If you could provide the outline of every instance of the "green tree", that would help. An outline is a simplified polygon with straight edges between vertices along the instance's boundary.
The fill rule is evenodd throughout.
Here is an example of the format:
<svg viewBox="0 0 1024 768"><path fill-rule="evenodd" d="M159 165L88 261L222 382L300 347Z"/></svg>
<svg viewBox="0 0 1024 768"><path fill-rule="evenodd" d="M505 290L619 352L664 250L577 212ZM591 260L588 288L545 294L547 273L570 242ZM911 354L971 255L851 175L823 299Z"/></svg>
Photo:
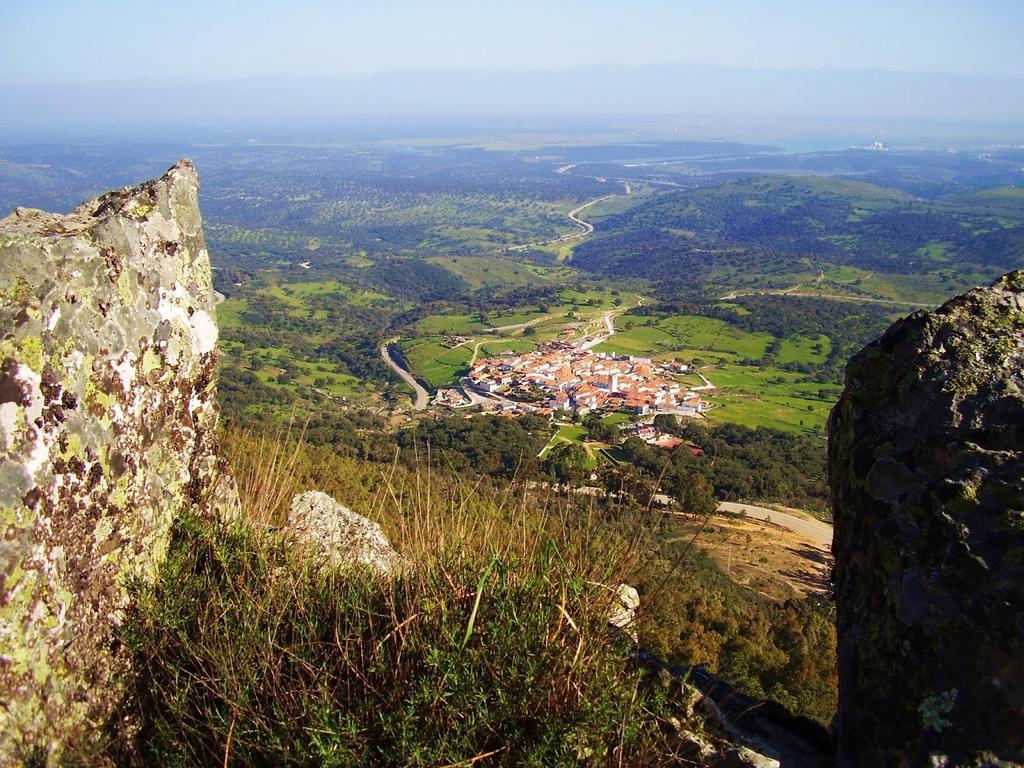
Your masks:
<svg viewBox="0 0 1024 768"><path fill-rule="evenodd" d="M544 469L559 482L571 485L581 484L585 476L585 467L588 457L586 450L581 446L575 443L564 443L551 449L544 461Z"/></svg>

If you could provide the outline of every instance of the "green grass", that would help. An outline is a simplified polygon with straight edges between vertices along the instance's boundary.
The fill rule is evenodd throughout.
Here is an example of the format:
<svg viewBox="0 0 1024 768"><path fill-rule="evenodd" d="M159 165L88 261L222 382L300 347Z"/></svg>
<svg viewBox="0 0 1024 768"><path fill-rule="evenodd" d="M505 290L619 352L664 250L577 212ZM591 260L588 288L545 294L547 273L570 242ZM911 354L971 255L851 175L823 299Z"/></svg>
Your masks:
<svg viewBox="0 0 1024 768"><path fill-rule="evenodd" d="M719 389L707 397L715 406L709 415L713 420L738 423L750 427L767 426L782 430L812 435L822 434L831 408L841 389L834 385L824 385L806 381L800 374L791 373L772 367L767 368L731 365L703 372ZM823 390L831 396L826 400L818 399L818 393Z"/></svg>
<svg viewBox="0 0 1024 768"><path fill-rule="evenodd" d="M607 632L608 592L599 585L618 582L599 564L607 560L580 548L585 536L568 539L509 528L507 541L492 553L433 527L428 531L438 542L418 554L409 571L389 583L364 573L318 570L280 538L188 517L177 524L170 551L155 586L141 589L121 637L134 657L138 700L131 714L143 727L134 747L149 765L179 766L203 764L419 766L468 765L487 753L510 765L602 765L622 759L628 764L645 764L666 747L652 715L666 710L657 687L640 687L642 673L626 671L627 647Z"/></svg>
<svg viewBox="0 0 1024 768"><path fill-rule="evenodd" d="M822 335L814 338L798 335L783 339L779 352L776 357L777 363L784 364L792 362L818 364L824 363L831 349L831 341L828 336Z"/></svg>
<svg viewBox="0 0 1024 768"><path fill-rule="evenodd" d="M556 293L566 310L608 309L612 308L615 297L611 294L610 290L603 290L593 289L584 291L575 289L564 289Z"/></svg>
<svg viewBox="0 0 1024 768"><path fill-rule="evenodd" d="M718 319L687 315L666 318L658 322L658 327L674 335L681 346L711 350L723 350L747 359L760 359L773 339L769 334L746 332Z"/></svg>
<svg viewBox="0 0 1024 768"><path fill-rule="evenodd" d="M467 371L472 352L472 347L468 344L449 349L440 338L429 337L424 339L418 339L413 343L402 343L402 350L414 374L420 377L433 389L455 383Z"/></svg>
<svg viewBox="0 0 1024 768"><path fill-rule="evenodd" d="M602 421L608 425L615 426L633 421L634 417L624 413L617 412L607 414L602 417Z"/></svg>
<svg viewBox="0 0 1024 768"><path fill-rule="evenodd" d="M487 287L515 288L571 279L575 273L571 270L558 267L547 267L500 257L447 256L427 258L428 262L438 265L462 278L472 290L476 290Z"/></svg>
<svg viewBox="0 0 1024 768"><path fill-rule="evenodd" d="M582 444L584 438L587 434L587 430L582 426L570 424L562 424L557 426L556 430L551 439L541 452L539 458L543 459L553 447L562 443L569 443Z"/></svg>
<svg viewBox="0 0 1024 768"><path fill-rule="evenodd" d="M535 309L523 309L499 313L487 313L482 321L479 314L430 315L423 318L414 326L414 332L417 337L448 335L479 336L491 328L528 323L545 315Z"/></svg>
<svg viewBox="0 0 1024 768"><path fill-rule="evenodd" d="M217 322L220 329L239 328L244 324L241 315L248 310L248 302L244 299L227 299L216 306L216 312Z"/></svg>
<svg viewBox="0 0 1024 768"><path fill-rule="evenodd" d="M414 329L417 336L452 335L470 335L482 332L486 327L481 321L478 314L453 314L451 315L430 315L420 320L416 325Z"/></svg>
<svg viewBox="0 0 1024 768"><path fill-rule="evenodd" d="M627 330L617 330L616 334L608 341L601 344L594 348L595 352L602 352L638 356L647 356L671 350L677 346L675 337L658 327L637 325Z"/></svg>
<svg viewBox="0 0 1024 768"><path fill-rule="evenodd" d="M481 356L493 356L502 354L507 352L518 353L528 352L536 349L536 344L531 341L516 338L518 339L506 339L499 341L493 341L481 345L480 350Z"/></svg>
<svg viewBox="0 0 1024 768"><path fill-rule="evenodd" d="M688 315L657 318L627 313L616 319L616 334L607 342L597 347L595 351L643 356L671 357L685 350L699 350L705 358L705 352L720 352L739 358L760 359L773 339L769 334L744 332L719 319Z"/></svg>
<svg viewBox="0 0 1024 768"><path fill-rule="evenodd" d="M629 569L652 566L632 540L641 517L611 524L569 495L540 505L526 495L469 488L461 478L398 466L385 474L377 466L288 443L229 432L227 441L242 500L242 516L229 524L187 513L176 521L167 555L152 584L134 583L132 606L117 636L132 657L132 700L112 723L129 714L132 728L109 744L111 765L126 753L145 765L419 766L470 765L489 754L497 765L650 765L679 745L658 724L673 715L689 719L664 691L627 662L632 643L607 631L614 586L627 579ZM354 568L322 566L316 553L276 530L293 491L309 483L323 485L340 499L381 524L407 565L388 578Z"/></svg>
<svg viewBox="0 0 1024 768"><path fill-rule="evenodd" d="M346 303L358 306L366 306L381 302L390 301L390 297L380 293L364 289L357 289L350 285L336 281L315 281L311 282L298 282L281 284L275 287L279 292L302 301L310 297L322 296L345 297Z"/></svg>
<svg viewBox="0 0 1024 768"><path fill-rule="evenodd" d="M559 425L559 426L554 436L568 442L582 443L587 434L587 430L583 427L578 425Z"/></svg>

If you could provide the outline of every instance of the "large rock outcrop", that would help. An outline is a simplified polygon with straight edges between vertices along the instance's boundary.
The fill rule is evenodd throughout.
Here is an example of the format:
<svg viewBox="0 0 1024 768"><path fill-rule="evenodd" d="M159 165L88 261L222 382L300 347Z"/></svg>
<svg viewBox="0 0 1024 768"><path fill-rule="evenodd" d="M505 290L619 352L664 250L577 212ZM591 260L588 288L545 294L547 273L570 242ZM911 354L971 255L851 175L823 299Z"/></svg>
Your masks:
<svg viewBox="0 0 1024 768"><path fill-rule="evenodd" d="M67 216L20 208L0 222L0 546L0 702L0 763L53 760L66 745L76 746L103 722L121 695L118 682L127 662L118 653L111 634L126 604L126 583L151 577L166 551L172 522L183 508L231 502L233 484L218 492L220 470L215 452L217 410L214 385L216 330L209 263L198 207L198 178L190 162L181 162L159 179L89 201Z"/></svg>
<svg viewBox="0 0 1024 768"><path fill-rule="evenodd" d="M835 510L835 584L838 615L840 692L837 728L840 766L1004 765L1024 763L1024 273L1018 270L989 287L958 296L933 313L919 312L897 323L849 362L844 392L830 419L829 463Z"/></svg>

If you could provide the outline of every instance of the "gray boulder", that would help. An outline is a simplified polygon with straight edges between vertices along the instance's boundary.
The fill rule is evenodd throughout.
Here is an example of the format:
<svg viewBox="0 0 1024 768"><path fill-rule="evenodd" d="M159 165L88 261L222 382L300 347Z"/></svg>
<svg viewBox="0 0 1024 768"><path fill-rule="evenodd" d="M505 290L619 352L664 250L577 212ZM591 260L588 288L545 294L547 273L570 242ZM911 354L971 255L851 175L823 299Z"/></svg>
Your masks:
<svg viewBox="0 0 1024 768"><path fill-rule="evenodd" d="M366 567L384 576L396 574L403 566L403 559L392 546L378 524L353 512L327 494L319 491L310 491L293 496L284 533L292 542L306 550L318 564L334 568Z"/></svg>
<svg viewBox="0 0 1024 768"><path fill-rule="evenodd" d="M836 722L840 766L927 765L961 766L1024 762L1024 272L1017 271L984 288L958 296L933 313L919 312L897 323L849 362L844 393L830 416L829 471L834 500L835 535L833 544L839 645L840 699Z"/></svg>

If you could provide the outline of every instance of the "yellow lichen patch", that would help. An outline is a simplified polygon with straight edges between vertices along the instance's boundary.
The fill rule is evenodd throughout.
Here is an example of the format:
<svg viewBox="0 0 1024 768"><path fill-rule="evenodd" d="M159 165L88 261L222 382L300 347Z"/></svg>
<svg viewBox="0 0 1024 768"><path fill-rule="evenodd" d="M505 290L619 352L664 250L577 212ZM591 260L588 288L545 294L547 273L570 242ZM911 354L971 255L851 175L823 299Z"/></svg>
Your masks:
<svg viewBox="0 0 1024 768"><path fill-rule="evenodd" d="M121 475L115 482L109 493L109 501L112 506L123 507L128 503L129 497L130 479L128 475Z"/></svg>
<svg viewBox="0 0 1024 768"><path fill-rule="evenodd" d="M27 365L35 371L41 371L43 359L43 347L41 339L37 336L26 336L17 345L17 353L21 362Z"/></svg>
<svg viewBox="0 0 1024 768"><path fill-rule="evenodd" d="M135 292L133 285L137 283L137 278L134 272L123 271L118 277L117 286L119 296L125 304L131 304L135 296Z"/></svg>
<svg viewBox="0 0 1024 768"><path fill-rule="evenodd" d="M142 357L142 372L144 377L148 377L151 372L162 367L163 363L162 358L155 352L151 349L146 349Z"/></svg>
<svg viewBox="0 0 1024 768"><path fill-rule="evenodd" d="M22 276L17 276L13 284L0 289L0 303L7 305L24 305L29 303L32 295L32 286Z"/></svg>
<svg viewBox="0 0 1024 768"><path fill-rule="evenodd" d="M121 211L123 214L137 220L141 220L147 217L155 208L154 204L144 202L136 197L128 203Z"/></svg>
<svg viewBox="0 0 1024 768"><path fill-rule="evenodd" d="M104 516L96 524L94 531L94 541L97 546L106 541L112 534L115 528L114 521L109 517Z"/></svg>
<svg viewBox="0 0 1024 768"><path fill-rule="evenodd" d="M67 445L59 454L61 459L66 460L75 457L80 457L82 454L82 440L80 435L76 432L70 432L67 437Z"/></svg>
<svg viewBox="0 0 1024 768"><path fill-rule="evenodd" d="M103 420L105 424L109 424L110 416L110 410L116 401L114 396L100 390L92 380L88 379L85 384L86 402L90 409L97 409L99 412L99 417Z"/></svg>

